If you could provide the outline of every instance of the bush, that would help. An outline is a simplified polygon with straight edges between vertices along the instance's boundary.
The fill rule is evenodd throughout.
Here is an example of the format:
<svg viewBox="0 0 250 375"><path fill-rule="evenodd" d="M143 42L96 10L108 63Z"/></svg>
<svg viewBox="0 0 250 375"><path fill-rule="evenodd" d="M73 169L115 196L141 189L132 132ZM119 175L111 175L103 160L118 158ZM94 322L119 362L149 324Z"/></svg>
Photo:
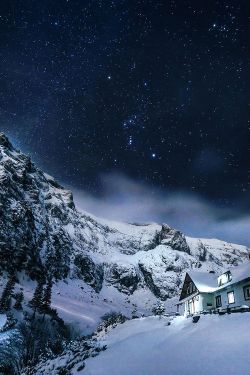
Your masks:
<svg viewBox="0 0 250 375"><path fill-rule="evenodd" d="M103 322L101 325L101 328L104 328L102 327L108 328L110 326L112 326L120 323L120 324L124 323L127 319L122 313L118 312L109 312L102 316L102 318L101 318Z"/></svg>
<svg viewBox="0 0 250 375"><path fill-rule="evenodd" d="M160 303L157 303L154 307L153 305L152 312L153 314L159 316L163 315L165 312L165 308L164 304L159 302Z"/></svg>

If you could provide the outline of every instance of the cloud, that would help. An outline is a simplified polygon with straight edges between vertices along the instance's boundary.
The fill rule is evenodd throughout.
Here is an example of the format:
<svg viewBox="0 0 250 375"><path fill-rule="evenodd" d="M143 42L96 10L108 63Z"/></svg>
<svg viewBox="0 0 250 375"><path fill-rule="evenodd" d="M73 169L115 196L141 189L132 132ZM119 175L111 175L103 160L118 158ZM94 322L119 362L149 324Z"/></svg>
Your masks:
<svg viewBox="0 0 250 375"><path fill-rule="evenodd" d="M191 194L184 191L174 191L157 189L119 174L106 174L99 177L102 187L102 195L98 196L89 194L83 191L72 189L77 207L100 217L108 219L129 222L151 222L166 223L180 230L186 234L191 236L204 237L214 237L231 242L250 245L249 231L250 225L250 217L228 209L218 207L196 194Z"/></svg>

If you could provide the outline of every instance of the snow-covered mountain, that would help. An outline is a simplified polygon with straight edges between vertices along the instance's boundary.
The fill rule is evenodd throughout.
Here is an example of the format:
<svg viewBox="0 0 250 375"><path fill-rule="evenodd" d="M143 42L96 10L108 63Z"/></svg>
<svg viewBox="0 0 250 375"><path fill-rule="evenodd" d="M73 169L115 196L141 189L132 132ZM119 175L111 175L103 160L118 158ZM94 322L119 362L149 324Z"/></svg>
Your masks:
<svg viewBox="0 0 250 375"><path fill-rule="evenodd" d="M165 224L129 224L112 222L96 218L88 213L79 211L75 206L71 192L65 189L51 177L35 166L29 158L14 148L5 135L0 133L0 268L3 275L14 272L18 274L20 286L28 297L33 291L36 280L40 277L52 276L55 281L54 287L53 304L64 317L71 316L72 320L85 317L90 327L94 326L97 318L106 311L120 310L128 315L150 311L153 303L158 299L167 301L178 294L184 273L191 268L219 271L223 269L249 260L250 251L247 247L213 239L190 238Z"/></svg>

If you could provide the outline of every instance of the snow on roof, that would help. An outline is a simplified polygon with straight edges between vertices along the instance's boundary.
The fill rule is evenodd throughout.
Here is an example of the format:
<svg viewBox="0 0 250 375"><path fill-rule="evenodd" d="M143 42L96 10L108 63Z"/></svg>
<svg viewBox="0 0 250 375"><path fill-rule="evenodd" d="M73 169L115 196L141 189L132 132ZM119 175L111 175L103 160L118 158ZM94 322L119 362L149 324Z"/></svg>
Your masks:
<svg viewBox="0 0 250 375"><path fill-rule="evenodd" d="M216 290L218 286L217 279L217 275L213 273L197 271L198 270L193 270L187 272L190 277L199 291L200 292L208 292L206 293L212 292Z"/></svg>
<svg viewBox="0 0 250 375"><path fill-rule="evenodd" d="M250 277L250 262L248 262L236 267L234 267L229 269L232 275L232 281L234 282L238 282L242 280Z"/></svg>
<svg viewBox="0 0 250 375"><path fill-rule="evenodd" d="M237 283L245 279L250 278L250 262L249 262L242 264L242 265L230 268L226 272L230 271L232 277L231 281L219 287L218 289L222 289L227 286Z"/></svg>
<svg viewBox="0 0 250 375"><path fill-rule="evenodd" d="M223 273L230 271L232 277L231 281L219 287L218 286L218 275L212 273L204 272L196 270L192 270L187 272L199 291L200 292L213 292L217 290L239 282L245 279L250 278L250 261L241 265L230 268Z"/></svg>

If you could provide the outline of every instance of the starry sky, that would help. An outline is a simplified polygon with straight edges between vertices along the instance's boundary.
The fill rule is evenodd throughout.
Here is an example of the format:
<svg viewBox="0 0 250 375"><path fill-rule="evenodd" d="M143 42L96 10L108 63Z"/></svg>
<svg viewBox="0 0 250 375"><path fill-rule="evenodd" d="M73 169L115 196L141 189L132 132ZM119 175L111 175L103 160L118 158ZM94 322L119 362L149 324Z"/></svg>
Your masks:
<svg viewBox="0 0 250 375"><path fill-rule="evenodd" d="M249 209L250 161L250 2L241 0L236 1L168 0L57 0L53 1L7 0L0 3L0 127L20 149L30 154L39 166L69 186L97 197L103 196L105 188L102 176L112 175L112 184L123 178L147 186L147 191L193 194L215 206L245 215Z"/></svg>

